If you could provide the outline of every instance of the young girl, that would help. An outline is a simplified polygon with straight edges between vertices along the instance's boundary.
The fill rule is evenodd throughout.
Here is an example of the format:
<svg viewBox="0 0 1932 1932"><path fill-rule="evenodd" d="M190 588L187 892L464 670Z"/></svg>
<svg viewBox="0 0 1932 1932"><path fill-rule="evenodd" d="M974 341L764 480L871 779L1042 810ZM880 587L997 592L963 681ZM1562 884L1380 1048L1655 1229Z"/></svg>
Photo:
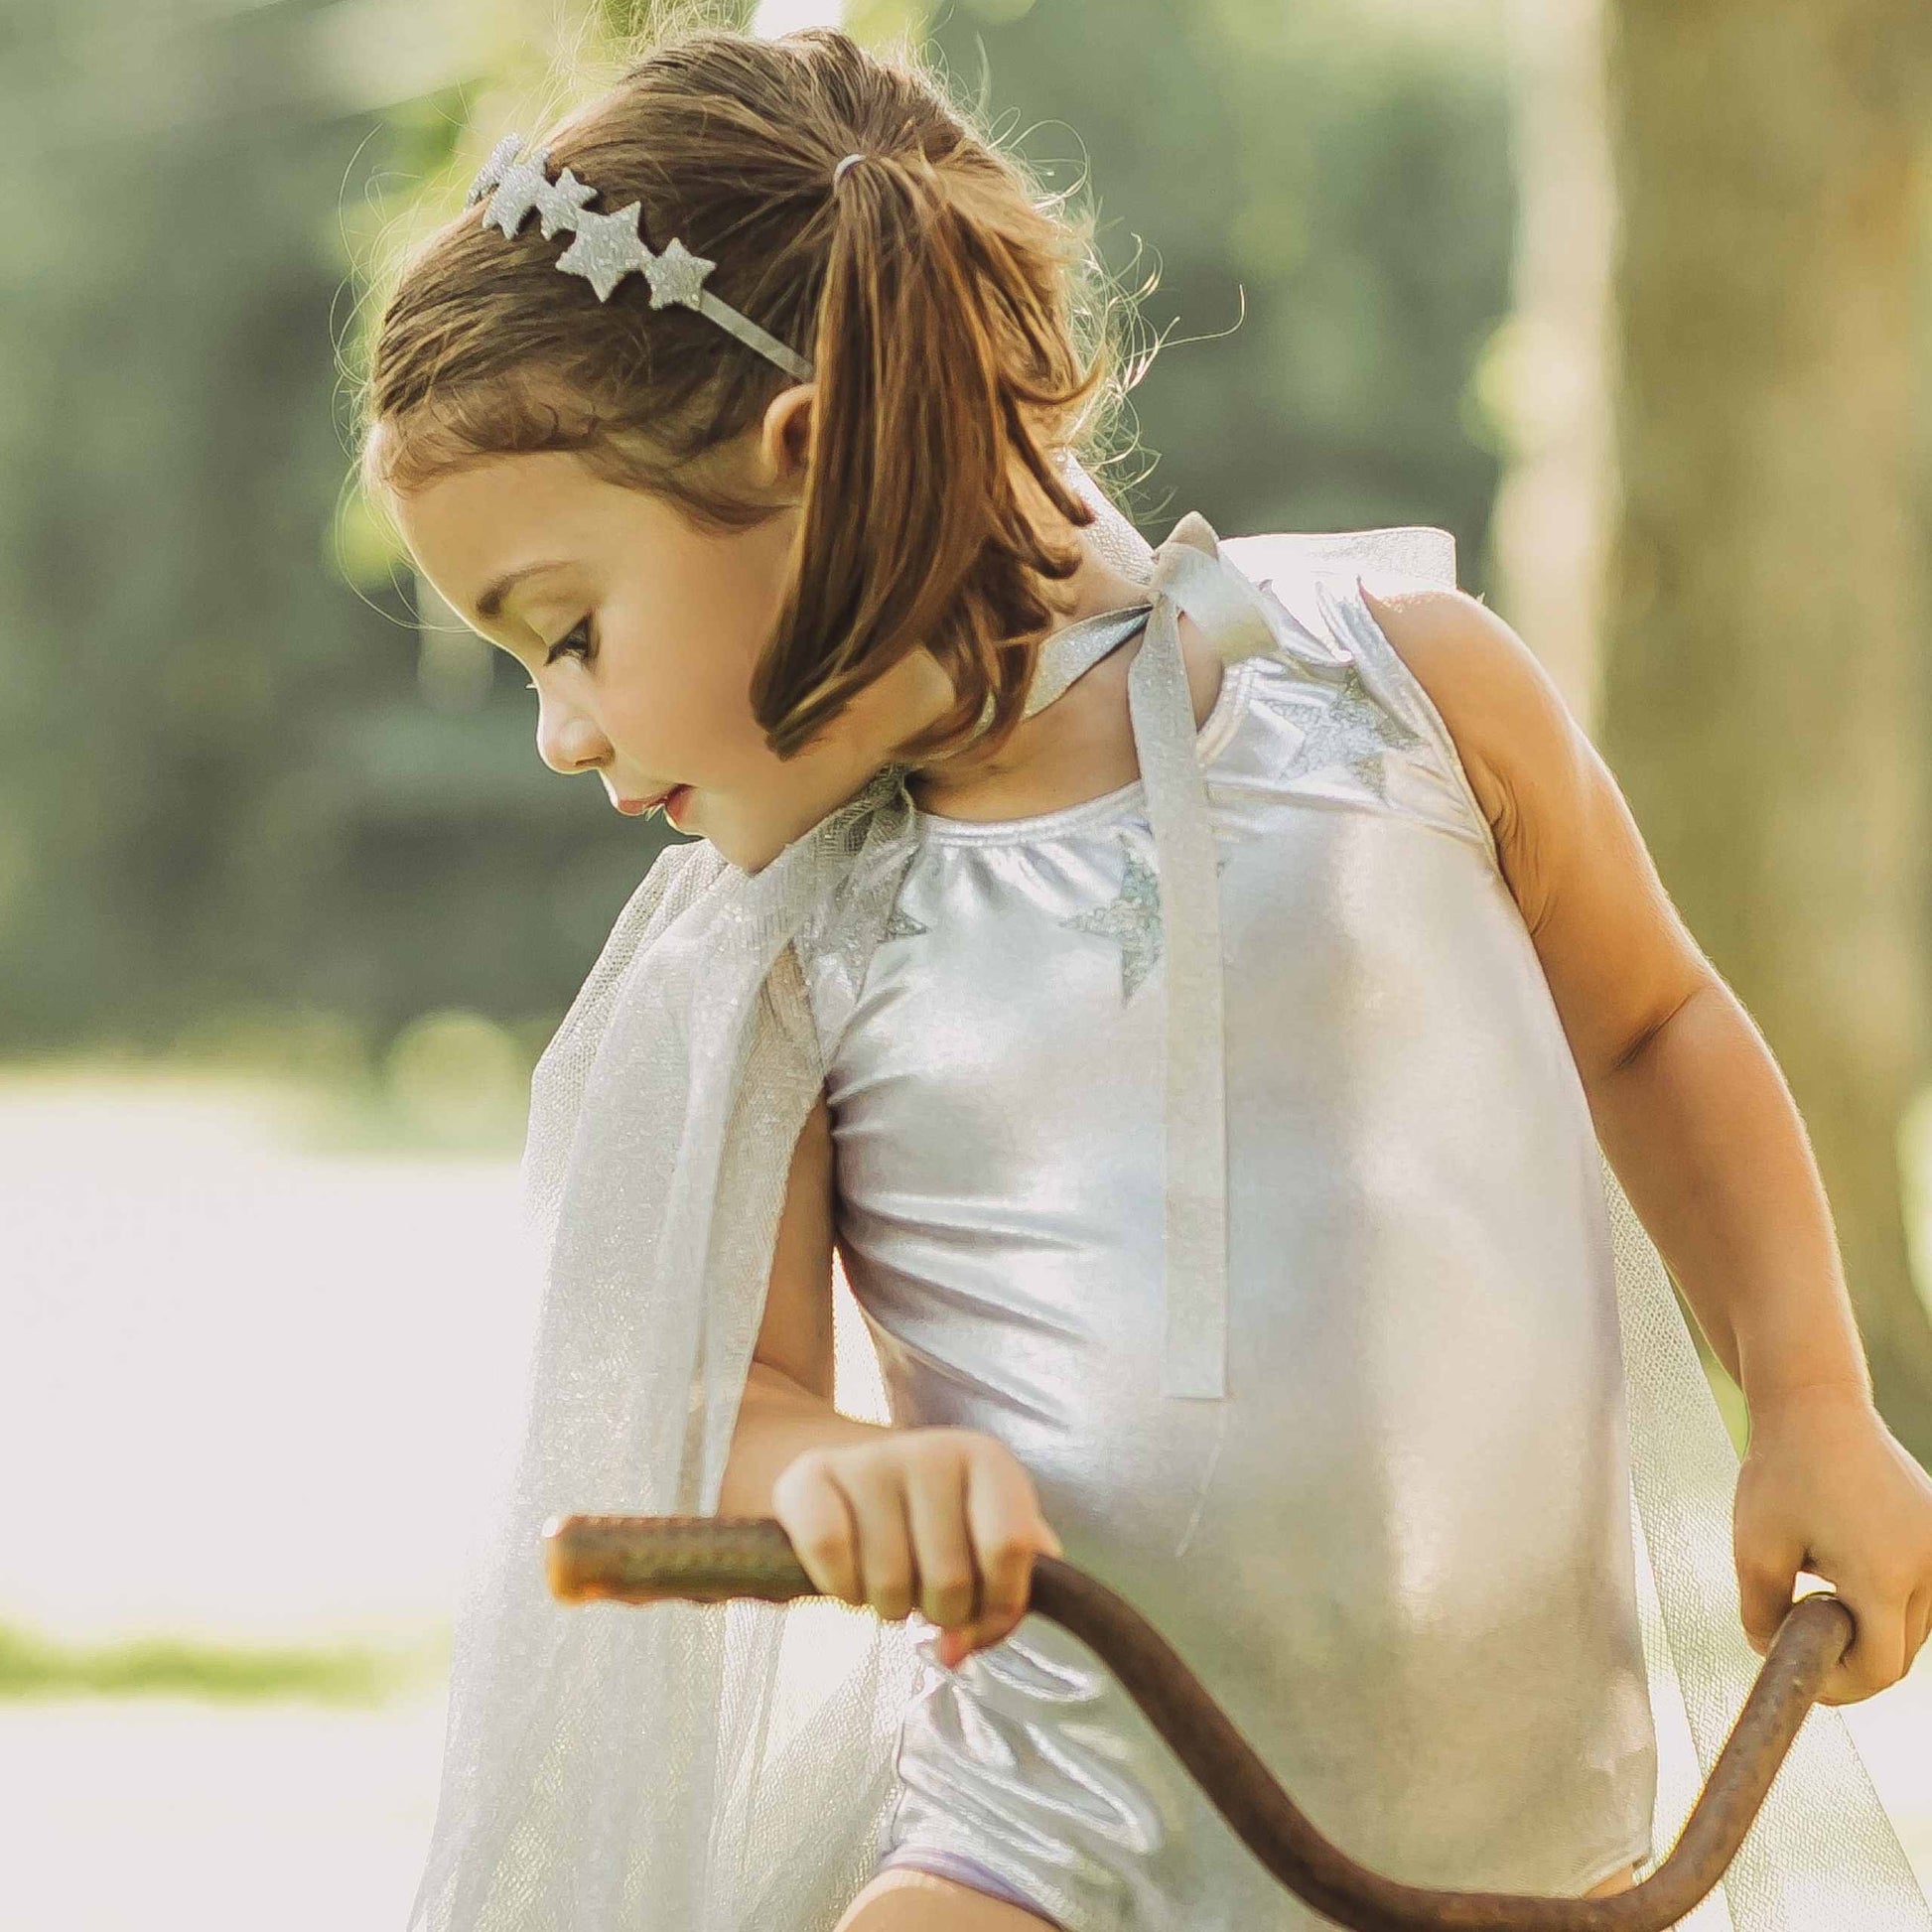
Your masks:
<svg viewBox="0 0 1932 1932"><path fill-rule="evenodd" d="M461 1606L441 1810L412 1927L1213 1932L1317 1924L1240 1845L1090 1650L1024 1606L1033 1557L1062 1553L1122 1590L1168 1634L1321 1830L1391 1875L1443 1886L1607 1894L1662 1853L1648 1592L1657 1591L1704 1761L1807 1567L1839 1588L1858 1624L1825 1702L1867 1698L1905 1673L1932 1620L1932 1485L1876 1416L1804 1133L1762 1039L1671 909L1610 776L1511 628L1455 588L1448 538L1428 529L1222 541L1194 514L1151 553L1078 465L1109 362L1078 347L1076 235L918 69L819 29L768 42L703 30L669 39L533 153L502 143L460 215L408 264L374 345L365 471L438 593L531 674L544 761L700 837L658 858L538 1070L525 1172L548 1270L526 1433L498 1535ZM821 1591L879 1613L842 1664L794 1611L763 1604L561 1607L541 1587L540 1526L572 1510L777 1516ZM1736 1926L1932 1924L1850 1746L1814 1714L1725 1895ZM1714 1411L1598 1136L1751 1407L1751 1449L1735 1487L1735 1604L1712 1596ZM879 1349L893 1426L854 1422L831 1407L833 1243ZM1658 1390L1696 1425L1657 1424Z"/></svg>

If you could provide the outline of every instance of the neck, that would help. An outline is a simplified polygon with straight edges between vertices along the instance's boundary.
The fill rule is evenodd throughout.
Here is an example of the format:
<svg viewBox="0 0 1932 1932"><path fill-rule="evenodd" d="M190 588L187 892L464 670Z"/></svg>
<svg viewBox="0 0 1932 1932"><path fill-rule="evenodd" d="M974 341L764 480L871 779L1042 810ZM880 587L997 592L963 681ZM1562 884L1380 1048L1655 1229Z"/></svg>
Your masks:
<svg viewBox="0 0 1932 1932"><path fill-rule="evenodd" d="M1076 728L1072 690L1020 723L997 751L990 753L975 745L919 766L907 780L910 793L923 810L948 811L971 791L992 782L1007 783L1039 764L1050 763L1069 728ZM1090 617L1147 601L1146 584L1125 576L1106 563L1083 541L1083 561L1073 577L1058 586L1052 614L1044 627L1028 637L1036 643ZM905 737L941 713L952 698L949 685L943 702L935 703L925 719L906 728Z"/></svg>

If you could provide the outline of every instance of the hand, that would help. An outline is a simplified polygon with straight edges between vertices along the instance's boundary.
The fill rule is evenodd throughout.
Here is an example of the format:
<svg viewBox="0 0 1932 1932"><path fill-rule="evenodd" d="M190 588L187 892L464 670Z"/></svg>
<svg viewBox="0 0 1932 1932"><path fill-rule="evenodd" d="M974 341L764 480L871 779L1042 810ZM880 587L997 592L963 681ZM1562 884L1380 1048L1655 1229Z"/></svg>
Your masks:
<svg viewBox="0 0 1932 1932"><path fill-rule="evenodd" d="M1749 1444L1739 1474L1733 1508L1734 1553L1743 1626L1753 1649L1763 1656L1791 1603L1796 1572L1805 1569L1832 1584L1857 1622L1853 1643L1821 1689L1819 1701L1832 1706L1862 1701L1897 1682L1909 1670L1932 1625L1932 1478L1893 1437L1863 1389L1835 1384L1796 1390L1752 1406Z"/></svg>
<svg viewBox="0 0 1932 1932"><path fill-rule="evenodd" d="M942 1629L938 1656L948 1669L973 1649L1002 1641L1026 1615L1034 1554L1064 1555L1058 1538L1042 1517L1030 1473L998 1439L973 1429L942 1427L896 1431L880 1440L806 1449L785 1466L771 1487L772 1509L811 1579L824 1593L873 1607L886 1620L903 1620L914 1605Z"/></svg>

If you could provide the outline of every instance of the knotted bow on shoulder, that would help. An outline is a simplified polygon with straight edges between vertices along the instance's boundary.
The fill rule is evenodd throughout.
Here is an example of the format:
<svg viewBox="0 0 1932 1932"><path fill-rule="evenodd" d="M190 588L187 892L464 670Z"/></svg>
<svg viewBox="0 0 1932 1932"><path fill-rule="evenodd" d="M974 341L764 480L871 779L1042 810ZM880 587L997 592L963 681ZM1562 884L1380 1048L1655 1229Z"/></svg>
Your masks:
<svg viewBox="0 0 1932 1932"><path fill-rule="evenodd" d="M1166 1332L1162 1390L1169 1396L1222 1397L1226 1392L1227 1269L1223 994L1217 855L1177 621L1184 612L1226 664L1280 648L1286 632L1308 636L1282 607L1222 555L1216 533L1201 514L1190 511L1152 555L1147 602L1080 621L1046 639L1022 715L1032 717L1145 621L1146 635L1127 676L1131 726L1144 784L1159 882L1167 1005L1166 1104ZM804 909L797 931L808 944L839 959L845 983L843 1011L831 1018L834 1035L850 1013L913 849L906 766L884 770L825 835L852 852L852 871L817 911Z"/></svg>
<svg viewBox="0 0 1932 1932"><path fill-rule="evenodd" d="M1218 863L1177 622L1184 611L1226 664L1277 648L1276 630L1257 586L1220 555L1216 535L1203 517L1190 511L1156 553L1148 632L1128 676L1130 715L1156 855L1166 986L1166 1332L1162 1387L1167 1396L1222 1398L1226 1391L1227 1273L1224 1005Z"/></svg>

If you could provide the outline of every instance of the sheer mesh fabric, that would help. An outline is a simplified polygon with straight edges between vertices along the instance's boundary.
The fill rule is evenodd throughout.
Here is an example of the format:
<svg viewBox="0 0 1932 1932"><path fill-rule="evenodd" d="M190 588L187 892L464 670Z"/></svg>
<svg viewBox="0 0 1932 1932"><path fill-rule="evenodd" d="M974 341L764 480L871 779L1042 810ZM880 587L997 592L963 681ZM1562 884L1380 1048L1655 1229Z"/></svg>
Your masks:
<svg viewBox="0 0 1932 1932"><path fill-rule="evenodd" d="M1761 1665L1739 1622L1729 1518L1739 1462L1659 1255L1599 1148L1613 1253L1626 1380L1643 1637L1660 1741L1656 1855L1667 1853ZM1807 1932L1833 1926L1925 1932L1932 1915L1839 1710L1814 1706L1722 1885L1685 1924L1715 1932ZM1695 1754L1671 1751L1670 1742L1687 1730Z"/></svg>

